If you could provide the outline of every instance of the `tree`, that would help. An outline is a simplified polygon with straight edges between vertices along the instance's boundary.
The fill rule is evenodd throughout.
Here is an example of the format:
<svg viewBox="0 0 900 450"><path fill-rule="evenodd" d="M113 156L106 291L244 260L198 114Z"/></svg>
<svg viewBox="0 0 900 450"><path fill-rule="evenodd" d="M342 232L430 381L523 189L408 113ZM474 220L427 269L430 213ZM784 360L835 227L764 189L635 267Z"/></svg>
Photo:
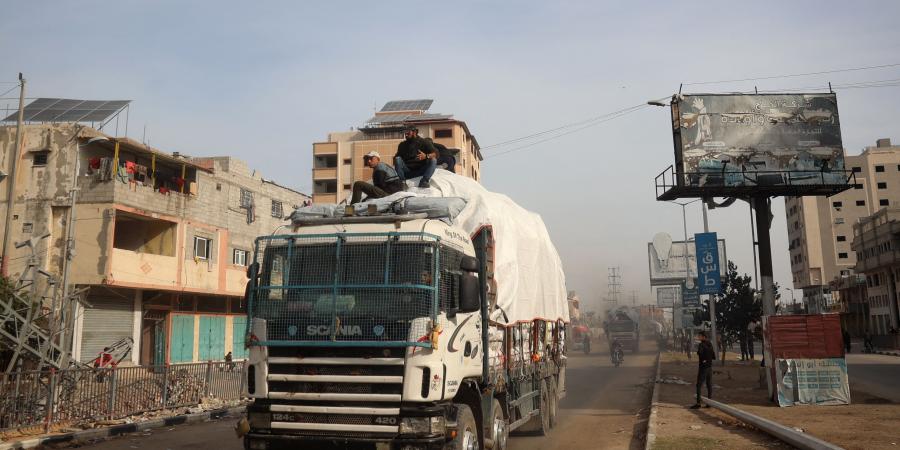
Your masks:
<svg viewBox="0 0 900 450"><path fill-rule="evenodd" d="M739 342L741 334L747 327L751 321L759 320L762 314L762 303L756 291L751 286L752 279L748 274L739 275L736 264L728 260L728 266L722 292L718 297L716 303L716 320L717 330L723 338L721 351L723 361L726 348L732 343ZM703 318L709 319L709 301L705 300L703 304ZM776 298L778 288L776 285Z"/></svg>

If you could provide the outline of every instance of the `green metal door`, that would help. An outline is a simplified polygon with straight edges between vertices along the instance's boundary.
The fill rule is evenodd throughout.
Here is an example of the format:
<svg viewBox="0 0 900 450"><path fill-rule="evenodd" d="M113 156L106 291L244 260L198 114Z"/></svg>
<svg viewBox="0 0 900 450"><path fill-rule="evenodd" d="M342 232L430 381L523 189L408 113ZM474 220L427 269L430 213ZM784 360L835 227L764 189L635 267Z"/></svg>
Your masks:
<svg viewBox="0 0 900 450"><path fill-rule="evenodd" d="M193 362L194 333L194 315L172 315L172 333L170 351L170 363Z"/></svg>
<svg viewBox="0 0 900 450"><path fill-rule="evenodd" d="M153 331L154 337L154 342L152 360L152 365L160 366L165 364L166 334L166 320L159 320L155 322Z"/></svg>
<svg viewBox="0 0 900 450"><path fill-rule="evenodd" d="M225 355L224 347L225 335L225 316L200 316L199 357L200 361L217 360L223 360Z"/></svg>
<svg viewBox="0 0 900 450"><path fill-rule="evenodd" d="M248 353L247 349L245 347L245 337L247 320L247 316L233 316L232 345L233 359L242 359L247 357Z"/></svg>

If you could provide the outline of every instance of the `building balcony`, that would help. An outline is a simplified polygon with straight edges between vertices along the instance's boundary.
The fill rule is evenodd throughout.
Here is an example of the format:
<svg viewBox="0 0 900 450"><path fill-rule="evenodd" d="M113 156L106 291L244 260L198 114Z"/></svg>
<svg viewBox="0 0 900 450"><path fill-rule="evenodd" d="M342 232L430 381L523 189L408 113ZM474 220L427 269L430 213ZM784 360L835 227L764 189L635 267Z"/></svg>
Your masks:
<svg viewBox="0 0 900 450"><path fill-rule="evenodd" d="M78 203L83 204L92 203L124 205L145 211L173 216L182 216L196 199L197 183L189 183L184 186L184 194L179 190L169 190L162 192L154 189L151 185L134 182L126 183L114 180L99 181L90 176L79 177L78 185L80 190L78 196Z"/></svg>
<svg viewBox="0 0 900 450"><path fill-rule="evenodd" d="M313 180L337 180L337 168L314 168L313 171Z"/></svg>
<svg viewBox="0 0 900 450"><path fill-rule="evenodd" d="M328 142L324 143L313 143L313 155L336 155L338 152L338 144L335 142Z"/></svg>

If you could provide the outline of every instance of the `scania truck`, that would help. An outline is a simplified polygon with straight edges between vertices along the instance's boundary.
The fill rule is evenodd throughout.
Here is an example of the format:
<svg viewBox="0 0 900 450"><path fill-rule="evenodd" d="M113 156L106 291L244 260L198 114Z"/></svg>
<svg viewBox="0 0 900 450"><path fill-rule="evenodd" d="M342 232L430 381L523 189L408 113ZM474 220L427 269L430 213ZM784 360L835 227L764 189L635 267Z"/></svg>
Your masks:
<svg viewBox="0 0 900 450"><path fill-rule="evenodd" d="M512 430L546 434L556 423L558 401L565 395L566 321L560 318L510 319L499 303L495 262L495 229L488 223L471 233L447 220L429 218L423 214L391 214L312 218L297 221L289 233L257 237L254 260L248 271L249 359L246 387L252 402L247 409L244 439L245 449L305 448L440 449L505 449ZM564 285L561 289L562 308L566 308Z"/></svg>

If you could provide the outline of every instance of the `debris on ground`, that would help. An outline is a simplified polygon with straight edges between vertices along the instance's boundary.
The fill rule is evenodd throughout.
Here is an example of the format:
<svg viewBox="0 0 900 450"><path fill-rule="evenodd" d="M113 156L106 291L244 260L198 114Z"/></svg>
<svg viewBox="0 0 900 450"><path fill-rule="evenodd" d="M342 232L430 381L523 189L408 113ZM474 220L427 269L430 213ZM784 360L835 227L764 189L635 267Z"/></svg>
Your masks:
<svg viewBox="0 0 900 450"><path fill-rule="evenodd" d="M676 376L667 376L665 377L657 378L656 383L666 384L690 385L691 384L683 379Z"/></svg>

